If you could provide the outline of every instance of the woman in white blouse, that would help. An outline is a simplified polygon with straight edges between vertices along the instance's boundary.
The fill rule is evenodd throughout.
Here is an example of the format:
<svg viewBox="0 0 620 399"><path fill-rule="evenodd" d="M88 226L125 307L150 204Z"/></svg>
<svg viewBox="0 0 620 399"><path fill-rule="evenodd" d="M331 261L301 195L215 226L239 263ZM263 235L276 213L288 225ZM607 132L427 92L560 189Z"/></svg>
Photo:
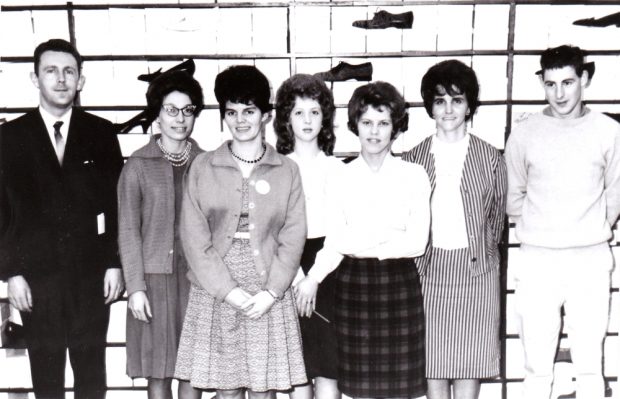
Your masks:
<svg viewBox="0 0 620 399"><path fill-rule="evenodd" d="M313 265L318 251L323 247L325 238L326 210L326 190L327 178L345 166L341 161L332 156L336 138L333 129L335 107L332 93L320 78L305 74L296 74L283 82L276 94L276 115L273 126L277 136L276 148L281 154L286 154L299 165L305 197L308 230L298 276L294 283L294 291L299 314L306 371L310 383L295 387L290 394L291 399L310 399L314 396L318 399L339 399L341 396L337 386L337 359L336 334L333 326L335 277L331 275L324 280L318 293L313 279L304 277ZM314 388L311 382L314 378Z"/></svg>
<svg viewBox="0 0 620 399"><path fill-rule="evenodd" d="M498 246L504 226L506 194L506 167L502 156L497 149L467 131L467 123L477 109L479 88L475 72L468 66L457 60L446 60L431 67L423 77L421 91L427 113L436 121L436 133L404 155L402 159L422 165L427 170L433 189L431 204L432 220L432 242L423 257L418 260L423 292L426 321L426 371L429 399L474 399L479 396L480 378L491 378L499 374L500 345L499 338L500 295Z"/></svg>
<svg viewBox="0 0 620 399"><path fill-rule="evenodd" d="M428 240L430 217L429 201L430 185L424 169L420 166L402 161L391 154L391 146L398 134L407 130L408 116L404 99L391 84L377 81L356 89L348 105L348 128L359 137L361 148L360 156L331 176L328 182L328 214L325 245L307 276L317 284L336 268L335 326L337 331L339 358L339 387L344 394L353 398L417 397L425 394L424 361L424 320L421 291L417 270L413 257L423 255Z"/></svg>

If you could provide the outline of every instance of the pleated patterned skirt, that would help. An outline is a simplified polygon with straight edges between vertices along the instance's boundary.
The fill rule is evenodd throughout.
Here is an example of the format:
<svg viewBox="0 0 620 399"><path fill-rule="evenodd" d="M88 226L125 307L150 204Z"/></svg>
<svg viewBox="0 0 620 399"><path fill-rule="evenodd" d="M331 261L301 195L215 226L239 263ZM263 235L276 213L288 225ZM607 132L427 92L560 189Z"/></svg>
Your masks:
<svg viewBox="0 0 620 399"><path fill-rule="evenodd" d="M297 313L292 293L289 288L282 298L276 301L269 311L257 320L251 320L230 305L210 295L198 285L192 285L177 358L175 377L182 380L188 380L193 387L204 389L229 389L246 388L258 392L289 389L293 386L303 384L307 381L302 352L302 346ZM253 295L261 290L261 279L256 271L251 246L248 239L234 239L231 248L223 260L232 276L242 289Z"/></svg>
<svg viewBox="0 0 620 399"><path fill-rule="evenodd" d="M469 269L469 258L468 249L446 250L432 247L432 257L425 275L421 277L426 323L426 377L434 379L469 379L492 378L499 374L500 345L499 336L500 310L500 297L499 272L496 268L480 276L472 276Z"/></svg>
<svg viewBox="0 0 620 399"><path fill-rule="evenodd" d="M345 257L336 272L335 325L337 333L339 354L339 375L338 384L341 391L351 397L393 398L398 397L416 397L424 395L426 391L424 346L424 317L420 283L413 259L388 259L381 261L372 258L358 259Z"/></svg>

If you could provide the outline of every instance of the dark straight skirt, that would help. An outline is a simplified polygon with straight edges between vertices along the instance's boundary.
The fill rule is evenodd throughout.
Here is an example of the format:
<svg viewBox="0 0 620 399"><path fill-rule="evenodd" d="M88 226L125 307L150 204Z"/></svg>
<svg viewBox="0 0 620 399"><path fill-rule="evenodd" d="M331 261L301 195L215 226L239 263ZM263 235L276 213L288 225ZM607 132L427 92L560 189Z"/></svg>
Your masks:
<svg viewBox="0 0 620 399"><path fill-rule="evenodd" d="M336 272L335 318L339 353L339 389L350 397L392 398L419 397L426 393L425 367L425 335L423 303L419 278L413 258L379 260L375 258L358 259L345 257Z"/></svg>
<svg viewBox="0 0 620 399"><path fill-rule="evenodd" d="M336 334L334 326L334 308L335 272L331 272L320 284L317 293L315 312L326 318L329 322L314 314L309 318L300 316L300 325L302 337L304 361L308 378L323 377L337 379L338 359L336 340ZM325 237L307 239L304 248L300 263L303 270L306 275L314 264L317 253L323 246Z"/></svg>

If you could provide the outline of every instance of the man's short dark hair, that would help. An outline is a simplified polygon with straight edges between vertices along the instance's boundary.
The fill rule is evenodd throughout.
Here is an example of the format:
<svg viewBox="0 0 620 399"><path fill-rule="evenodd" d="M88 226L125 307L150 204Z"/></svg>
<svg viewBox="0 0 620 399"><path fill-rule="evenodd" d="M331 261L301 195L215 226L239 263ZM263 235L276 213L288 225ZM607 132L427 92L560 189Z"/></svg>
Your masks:
<svg viewBox="0 0 620 399"><path fill-rule="evenodd" d="M581 77L584 70L584 52L579 47L566 45L546 49L541 55L540 60L541 69L538 73L542 75L546 69L560 69L567 66L573 67L577 75Z"/></svg>
<svg viewBox="0 0 620 399"><path fill-rule="evenodd" d="M82 63L82 57L74 46L70 43L65 40L61 39L51 39L47 41L42 43L37 46L34 52L34 70L36 75L38 76L38 69L40 62L41 57L44 52L48 51L52 51L68 53L72 55L75 59L78 66L78 72L81 73Z"/></svg>

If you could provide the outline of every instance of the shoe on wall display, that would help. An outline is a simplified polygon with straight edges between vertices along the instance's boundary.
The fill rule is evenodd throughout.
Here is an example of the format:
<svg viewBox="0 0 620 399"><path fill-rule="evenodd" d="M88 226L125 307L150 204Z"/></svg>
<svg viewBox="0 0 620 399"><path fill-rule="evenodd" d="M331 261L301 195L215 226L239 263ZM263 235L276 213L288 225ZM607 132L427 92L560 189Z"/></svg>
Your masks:
<svg viewBox="0 0 620 399"><path fill-rule="evenodd" d="M184 71L193 76L195 69L195 64L193 59L189 59L175 66L164 72L161 72L161 68L156 71L149 74L145 74L139 75L137 79L143 81L151 83L155 78L159 76L163 73L175 71Z"/></svg>
<svg viewBox="0 0 620 399"><path fill-rule="evenodd" d="M620 28L620 11L597 19L595 18L580 19L573 22L573 25L592 27L607 27L613 25Z"/></svg>
<svg viewBox="0 0 620 399"><path fill-rule="evenodd" d="M369 62L356 65L349 64L345 62L340 62L339 64L328 71L314 74L316 76L325 81L345 81L350 79L354 79L358 81L372 81L373 65Z"/></svg>
<svg viewBox="0 0 620 399"><path fill-rule="evenodd" d="M391 27L403 29L411 29L414 17L411 11L399 14L392 14L384 10L376 12L371 20L361 20L355 21L351 24L355 27L366 29L385 29Z"/></svg>

